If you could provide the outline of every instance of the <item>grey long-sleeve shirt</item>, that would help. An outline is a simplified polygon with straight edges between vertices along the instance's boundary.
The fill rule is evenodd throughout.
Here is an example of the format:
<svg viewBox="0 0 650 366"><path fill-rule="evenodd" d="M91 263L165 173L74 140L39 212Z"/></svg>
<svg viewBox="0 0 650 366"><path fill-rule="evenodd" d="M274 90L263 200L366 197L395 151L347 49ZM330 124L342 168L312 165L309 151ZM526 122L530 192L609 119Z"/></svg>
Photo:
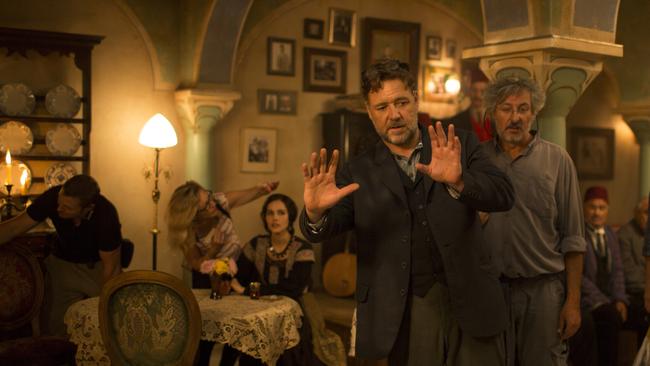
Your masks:
<svg viewBox="0 0 650 366"><path fill-rule="evenodd" d="M626 290L630 293L643 293L645 285L645 259L642 253L644 242L644 233L634 219L621 227L617 234L619 241L623 268L625 276Z"/></svg>
<svg viewBox="0 0 650 366"><path fill-rule="evenodd" d="M580 191L575 167L568 153L561 147L544 140L535 134L533 139L521 155L514 159L501 149L496 138L490 141L483 142L482 146L495 165L504 171L511 180L515 190L515 203L513 208L507 212L491 213L484 230L488 244L492 247L492 258L504 276L512 278L529 277L564 271L564 254L568 252L584 252L586 245L584 238L584 223Z"/></svg>

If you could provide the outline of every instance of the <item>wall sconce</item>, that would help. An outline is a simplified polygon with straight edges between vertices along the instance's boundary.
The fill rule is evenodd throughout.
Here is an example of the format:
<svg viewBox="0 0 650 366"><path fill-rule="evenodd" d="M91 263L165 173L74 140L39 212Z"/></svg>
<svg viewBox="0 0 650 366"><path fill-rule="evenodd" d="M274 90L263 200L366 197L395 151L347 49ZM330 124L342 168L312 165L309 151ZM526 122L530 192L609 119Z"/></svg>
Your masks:
<svg viewBox="0 0 650 366"><path fill-rule="evenodd" d="M424 101L443 103L457 103L461 87L461 83L459 77L451 68L443 67L437 67L429 65L425 65L423 74L424 82Z"/></svg>
<svg viewBox="0 0 650 366"><path fill-rule="evenodd" d="M172 147L177 144L177 136L175 131L168 119L158 112L146 122L139 135L139 143L144 146L155 149L155 157L153 170L154 180L154 188L152 192L152 199L154 203L154 215L153 226L151 231L152 235L152 269L156 271L157 263L157 237L159 230L157 226L158 218L158 203L160 196L160 192L158 188L159 172L159 154L162 149Z"/></svg>

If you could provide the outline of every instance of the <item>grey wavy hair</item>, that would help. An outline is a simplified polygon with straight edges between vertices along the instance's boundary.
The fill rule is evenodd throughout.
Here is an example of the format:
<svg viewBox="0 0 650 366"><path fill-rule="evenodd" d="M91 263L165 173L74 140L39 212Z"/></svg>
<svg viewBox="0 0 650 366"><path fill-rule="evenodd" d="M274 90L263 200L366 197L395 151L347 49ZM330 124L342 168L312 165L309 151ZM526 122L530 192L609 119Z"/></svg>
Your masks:
<svg viewBox="0 0 650 366"><path fill-rule="evenodd" d="M545 93L535 81L529 78L524 78L510 76L498 78L495 82L490 83L485 93L485 102L486 112L492 117L497 106L505 101L509 96L516 95L525 90L530 92L531 96L531 108L534 116L543 108L545 101Z"/></svg>

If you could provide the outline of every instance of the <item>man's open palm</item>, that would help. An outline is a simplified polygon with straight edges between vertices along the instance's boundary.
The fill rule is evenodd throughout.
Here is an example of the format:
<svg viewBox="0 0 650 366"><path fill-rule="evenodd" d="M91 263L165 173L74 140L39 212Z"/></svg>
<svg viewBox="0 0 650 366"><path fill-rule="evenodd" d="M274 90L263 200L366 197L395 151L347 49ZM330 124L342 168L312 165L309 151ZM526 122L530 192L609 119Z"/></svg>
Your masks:
<svg viewBox="0 0 650 366"><path fill-rule="evenodd" d="M420 172L429 176L432 180L454 186L458 185L461 180L462 174L462 169L460 161L461 153L461 144L459 139L455 135L454 126L450 125L448 129L448 137L444 132L441 122L437 122L434 130L433 126L428 126L428 131L431 141L431 147L432 151L431 158L431 162L427 165L418 163L416 166Z"/></svg>
<svg viewBox="0 0 650 366"><path fill-rule="evenodd" d="M327 149L320 149L320 157L315 151L311 155L309 164L303 163L302 166L304 185L304 197L305 209L310 221L314 222L320 219L327 209L332 207L345 196L353 192L359 188L358 183L353 183L341 188L336 187L335 177L339 155L339 150L334 150L329 164L327 164Z"/></svg>

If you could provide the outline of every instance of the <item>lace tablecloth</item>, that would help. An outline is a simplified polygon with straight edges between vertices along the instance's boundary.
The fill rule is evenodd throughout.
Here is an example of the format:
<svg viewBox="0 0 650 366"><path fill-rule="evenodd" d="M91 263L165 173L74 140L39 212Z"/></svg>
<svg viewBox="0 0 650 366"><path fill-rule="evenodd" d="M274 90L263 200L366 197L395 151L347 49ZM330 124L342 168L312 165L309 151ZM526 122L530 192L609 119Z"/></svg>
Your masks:
<svg viewBox="0 0 650 366"><path fill-rule="evenodd" d="M230 295L218 300L209 299L209 290L193 290L198 302L202 318L201 339L225 343L270 365L274 365L284 350L297 345L300 339L298 329L301 325L302 312L300 306L292 299L280 296L264 296L257 300L252 300L247 297L238 295ZM71 341L78 346L76 357L77 365L111 365L101 338L98 311L99 297L94 297L73 304L66 313L64 319Z"/></svg>

